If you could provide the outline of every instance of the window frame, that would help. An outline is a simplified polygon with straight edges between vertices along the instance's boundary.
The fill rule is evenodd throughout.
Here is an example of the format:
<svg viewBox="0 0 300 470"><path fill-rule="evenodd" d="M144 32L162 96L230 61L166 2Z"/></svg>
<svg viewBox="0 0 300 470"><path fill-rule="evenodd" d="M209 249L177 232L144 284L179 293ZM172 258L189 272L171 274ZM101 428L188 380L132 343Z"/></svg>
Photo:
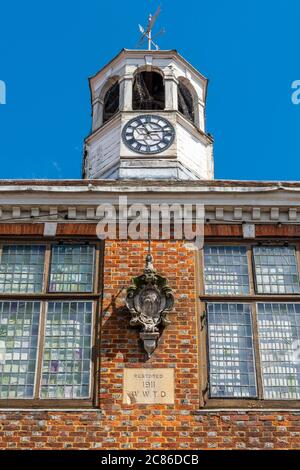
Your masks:
<svg viewBox="0 0 300 470"><path fill-rule="evenodd" d="M261 364L257 312L257 304L262 302L265 303L300 303L300 294L283 294L279 293L265 294L257 294L256 287L254 258L252 250L253 246L263 245L264 246L289 246L295 248L295 255L299 278L300 281L300 244L296 239L286 240L258 238L252 241L241 239L207 238L204 243L205 245L224 246L245 246L247 251L249 282L249 293L240 295L208 294L205 293L204 249L200 250L197 256L196 270L198 274L197 291L199 318L198 324L199 330L199 344L198 348L200 361L199 368L200 396L200 407L213 409L220 408L228 408L263 409L268 408L272 409L281 408L300 408L300 400L290 399L269 399L263 398L263 380ZM207 312L206 303L246 303L251 305L252 317L253 347L257 389L257 398L240 397L234 398L216 398L210 397L209 376L209 355L208 344Z"/></svg>
<svg viewBox="0 0 300 470"><path fill-rule="evenodd" d="M97 351L99 346L100 324L100 314L103 286L102 281L104 245L102 241L89 240L78 237L78 239L56 239L52 241L46 240L41 238L33 240L26 237L23 240L10 238L9 240L4 238L0 240L0 261L1 259L3 245L45 245L44 274L42 289L41 293L0 293L0 301L40 301L40 316L35 378L34 385L34 398L0 398L0 408L88 408L97 407L99 403L99 370L100 360ZM44 399L40 398L40 389L41 381L47 309L49 301L68 301L72 302L81 301L92 301L91 355L90 362L90 398L63 398ZM70 245L83 245L87 244L95 247L94 256L94 271L93 288L92 292L50 292L49 287L52 246L59 244Z"/></svg>

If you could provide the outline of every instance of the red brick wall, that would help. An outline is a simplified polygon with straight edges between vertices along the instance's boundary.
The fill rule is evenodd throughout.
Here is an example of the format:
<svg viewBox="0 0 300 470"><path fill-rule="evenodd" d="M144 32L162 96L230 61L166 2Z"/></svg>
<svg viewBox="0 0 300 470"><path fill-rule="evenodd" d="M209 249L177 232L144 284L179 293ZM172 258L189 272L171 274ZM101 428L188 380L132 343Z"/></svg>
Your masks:
<svg viewBox="0 0 300 470"><path fill-rule="evenodd" d="M1 448L18 449L162 449L300 449L300 412L274 412L270 413L258 412L210 412L196 415L182 407L182 410L166 410L141 407L137 409L116 410L112 412L88 411L79 412L35 411L18 412L2 411L0 415L0 440Z"/></svg>
<svg viewBox="0 0 300 470"><path fill-rule="evenodd" d="M101 371L99 387L99 409L83 411L31 410L23 411L0 410L0 448L30 448L61 449L72 448L81 449L92 448L115 449L195 449L296 448L300 449L300 412L284 411L221 411L199 410L200 387L198 381L199 354L198 350L194 252L185 249L181 241L152 242L155 269L168 277L169 285L175 290L175 312L171 316L172 324L165 329L159 341L159 346L148 361L138 340L138 330L129 326L129 316L124 310L124 298L132 277L142 272L148 244L138 241L108 241L105 248L103 313L101 329ZM122 405L122 399L123 367L161 367L166 366L175 368L175 405Z"/></svg>

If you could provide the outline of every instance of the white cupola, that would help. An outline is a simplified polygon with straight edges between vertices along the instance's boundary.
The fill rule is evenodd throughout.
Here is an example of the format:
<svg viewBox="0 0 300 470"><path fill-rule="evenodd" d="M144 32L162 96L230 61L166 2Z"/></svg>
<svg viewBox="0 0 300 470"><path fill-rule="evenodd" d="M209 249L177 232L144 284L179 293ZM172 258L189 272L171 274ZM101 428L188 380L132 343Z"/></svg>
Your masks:
<svg viewBox="0 0 300 470"><path fill-rule="evenodd" d="M205 109L207 86L207 80L182 57L174 50L124 50L94 76L90 80L92 111L92 131L85 141L83 177L90 179L163 179L183 180L213 179L213 138L205 131Z"/></svg>

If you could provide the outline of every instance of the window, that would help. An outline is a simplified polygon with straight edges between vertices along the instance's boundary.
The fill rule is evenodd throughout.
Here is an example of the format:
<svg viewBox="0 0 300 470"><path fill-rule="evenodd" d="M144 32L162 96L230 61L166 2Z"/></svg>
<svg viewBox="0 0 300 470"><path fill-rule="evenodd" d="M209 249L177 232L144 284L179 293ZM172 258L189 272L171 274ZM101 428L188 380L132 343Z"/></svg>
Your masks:
<svg viewBox="0 0 300 470"><path fill-rule="evenodd" d="M205 400L210 400L212 407L216 403L226 406L226 400L230 407L230 399L249 400L264 400L273 403L283 400L300 400L300 298L297 249L293 246L259 245L248 246L207 244L204 248L204 291L200 296L205 306L205 313L202 318L202 331L207 337L207 385L203 387Z"/></svg>
<svg viewBox="0 0 300 470"><path fill-rule="evenodd" d="M43 284L43 278L45 251L45 246L41 245L4 245L2 248L0 270L0 292L25 292L30 293L37 292L41 292Z"/></svg>
<svg viewBox="0 0 300 470"><path fill-rule="evenodd" d="M94 248L88 245L57 245L52 248L52 255L49 288L50 292L90 292L93 290Z"/></svg>
<svg viewBox="0 0 300 470"><path fill-rule="evenodd" d="M11 406L19 402L23 406L41 403L51 407L51 400L55 400L56 407L60 399L63 406L75 404L80 402L80 406L91 406L93 385L92 353L94 344L95 317L100 295L97 283L99 267L99 244L72 244L68 243L26 244L3 244L0 248L0 396L0 406Z"/></svg>
<svg viewBox="0 0 300 470"><path fill-rule="evenodd" d="M133 110L163 110L165 107L165 91L164 87L163 78L160 73L143 71L137 73L134 80L133 87Z"/></svg>
<svg viewBox="0 0 300 470"><path fill-rule="evenodd" d="M259 293L284 293L288 294L295 293L300 293L299 279L296 258L295 249L292 247L266 247L261 246L253 248L257 291Z"/></svg>
<svg viewBox="0 0 300 470"><path fill-rule="evenodd" d="M40 307L40 302L0 302L0 399L4 398L33 398L36 367L39 325Z"/></svg>
<svg viewBox="0 0 300 470"><path fill-rule="evenodd" d="M238 294L249 293L249 280L247 254L246 248L237 246L207 246L204 248L205 264L205 292L213 294Z"/></svg>
<svg viewBox="0 0 300 470"><path fill-rule="evenodd" d="M270 303L258 303L258 319L260 350L262 369L264 394L265 398L272 399L300 399L300 361L298 356L300 347L300 304Z"/></svg>
<svg viewBox="0 0 300 470"><path fill-rule="evenodd" d="M89 391L91 350L92 318L92 302L49 302L47 310L42 371L41 394L41 398L89 398Z"/></svg>
<svg viewBox="0 0 300 470"><path fill-rule="evenodd" d="M211 395L229 397L242 396L251 397L256 396L256 381L254 367L251 310L249 304L208 304L208 331L210 362L210 379Z"/></svg>

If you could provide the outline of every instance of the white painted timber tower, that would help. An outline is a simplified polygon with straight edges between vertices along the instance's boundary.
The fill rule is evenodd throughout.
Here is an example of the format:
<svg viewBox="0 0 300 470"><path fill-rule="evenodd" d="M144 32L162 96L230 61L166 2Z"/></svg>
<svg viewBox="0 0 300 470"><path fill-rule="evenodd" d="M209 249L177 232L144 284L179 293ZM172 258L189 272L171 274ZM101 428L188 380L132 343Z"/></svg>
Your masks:
<svg viewBox="0 0 300 470"><path fill-rule="evenodd" d="M174 50L129 50L123 49L115 58L90 79L92 110L92 131L85 141L83 172L83 178L90 179L204 180L213 179L213 141L211 136L205 132L205 111L207 87L207 79Z"/></svg>

